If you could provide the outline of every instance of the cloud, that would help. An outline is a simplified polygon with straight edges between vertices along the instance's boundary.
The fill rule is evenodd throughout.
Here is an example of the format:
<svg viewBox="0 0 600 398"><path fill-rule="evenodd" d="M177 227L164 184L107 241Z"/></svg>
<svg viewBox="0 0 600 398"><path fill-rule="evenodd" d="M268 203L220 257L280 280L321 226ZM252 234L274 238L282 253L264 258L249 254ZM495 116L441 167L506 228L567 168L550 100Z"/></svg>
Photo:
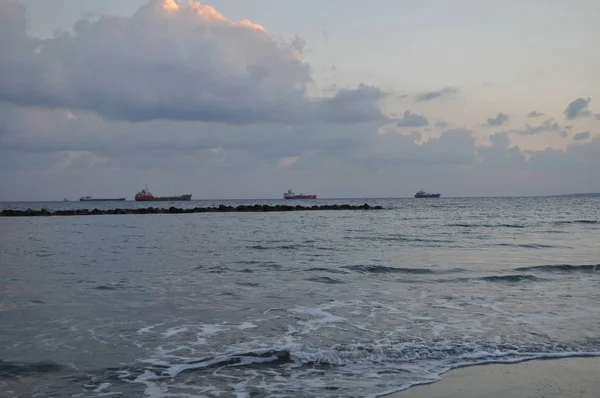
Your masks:
<svg viewBox="0 0 600 398"><path fill-rule="evenodd" d="M351 164L356 165L362 170L383 170L387 169L396 170L399 166L405 170L418 170L422 172L428 170L439 170L448 167L458 167L472 164L474 160L474 144L475 140L470 131L465 129L457 129L445 131L438 137L430 137L420 142L424 136L415 130L409 134L403 134L391 129L384 134L380 134L373 143L350 160Z"/></svg>
<svg viewBox="0 0 600 398"><path fill-rule="evenodd" d="M590 138L590 131L586 131L584 132L576 133L574 136L574 141L586 140Z"/></svg>
<svg viewBox="0 0 600 398"><path fill-rule="evenodd" d="M537 117L545 115L543 114L545 113L541 113L536 110L530 111L527 115L528 118L533 118Z"/></svg>
<svg viewBox="0 0 600 398"><path fill-rule="evenodd" d="M73 119L69 118L65 111L0 106L0 120L4 120L6 131L0 142L2 148L21 153L55 153L69 151L92 151L101 156L120 160L127 158L128 167L144 168L134 160L146 157L166 159L202 152L214 158L212 149L219 148L219 155L230 154L234 151L243 151L262 161L273 162L282 158L303 155L309 152L320 152L334 157L366 147L379 128L379 122L348 124L279 125L270 123L246 125L229 125L221 123L196 122L192 123L162 120L133 123L122 121L108 121L88 112L76 112ZM239 167L248 167L240 163Z"/></svg>
<svg viewBox="0 0 600 398"><path fill-rule="evenodd" d="M397 126L402 127L418 127L425 126L429 125L429 122L424 115L420 115L415 113L411 113L410 111L406 110L403 115L403 117L397 124Z"/></svg>
<svg viewBox="0 0 600 398"><path fill-rule="evenodd" d="M386 94L374 87L361 86L354 90L343 90L330 97L311 98L306 89L312 81L310 65L303 61L304 40L297 38L286 41L275 40L262 26L246 20L232 22L214 8L191 1L186 7L171 0L152 0L130 18L103 16L96 22L81 20L74 25L74 34L62 33L48 40L38 40L27 35L25 8L13 2L0 2L0 53L0 101L22 106L92 111L106 119L138 122L158 119L214 122L234 124L255 123L310 123L322 121L332 123L351 123L376 119L385 120L377 104Z"/></svg>
<svg viewBox="0 0 600 398"><path fill-rule="evenodd" d="M44 41L27 35L25 9L17 3L0 0L0 171L0 199L58 199L88 195L131 195L132 185L146 182L158 192L181 188L193 190L195 197L280 197L280 191L297 185L324 195L398 195L421 188L422 181L445 194L517 194L546 189L549 183L564 190L578 179L583 187L599 186L597 175L600 171L600 137L576 138L568 148L525 151L510 142L517 135L536 136L537 145L547 145L544 134L568 134L571 129L550 119L520 128L492 135L489 145L478 145L482 132L463 128L441 131L447 123L427 113L436 129L422 128L431 124L426 116L407 110L390 120L383 116L379 105L390 94L366 83L343 89L333 86L317 97L310 95L311 67L302 59L304 43L301 39L277 40L263 27L247 21L231 21L211 7L154 1L127 19L103 16L96 21L78 21L72 34L61 33ZM423 102L441 98L433 93L423 93Z"/></svg>
<svg viewBox="0 0 600 398"><path fill-rule="evenodd" d="M509 120L509 116L500 112L496 117L492 118L491 117L487 119L486 124L486 125L491 126L498 126L503 124Z"/></svg>
<svg viewBox="0 0 600 398"><path fill-rule="evenodd" d="M556 173L566 175L573 179L580 179L588 184L577 189L589 189L590 184L595 184L600 187L594 180L595 176L600 172L600 136L594 137L591 142L570 144L565 150L548 148L542 150L522 151L517 145L512 147L506 131L490 136L491 146L479 146L475 148L481 157L475 166L487 171L499 172L504 171L524 173L532 173L539 178L545 178L548 184L556 184L558 190L562 192L569 192L565 187L569 182L559 182ZM515 179L517 174L511 174ZM538 181L538 185L543 184Z"/></svg>
<svg viewBox="0 0 600 398"><path fill-rule="evenodd" d="M288 168L289 167L293 164L297 162L299 160L299 156L292 156L288 157L285 157L280 159L277 163L278 167L284 168Z"/></svg>
<svg viewBox="0 0 600 398"><path fill-rule="evenodd" d="M568 132L572 126L562 126L555 122L554 119L548 119L538 125L533 125L526 124L525 128L519 129L515 129L507 131L507 133L511 133L519 135L528 136L539 135L537 134L556 132L563 136L568 136Z"/></svg>
<svg viewBox="0 0 600 398"><path fill-rule="evenodd" d="M565 119L572 120L582 116L587 116L591 114L587 107L592 98L584 98L580 97L570 102L564 112Z"/></svg>
<svg viewBox="0 0 600 398"><path fill-rule="evenodd" d="M510 139L507 132L500 132L490 136L490 145L488 146L482 145L477 147L476 150L480 156L479 167L485 170L504 171L522 168L525 161L526 161L526 157L518 147L510 146Z"/></svg>
<svg viewBox="0 0 600 398"><path fill-rule="evenodd" d="M435 91L419 93L414 97L418 101L428 101L436 99L445 96L454 94L458 92L458 90L459 89L447 87L449 88L445 88Z"/></svg>

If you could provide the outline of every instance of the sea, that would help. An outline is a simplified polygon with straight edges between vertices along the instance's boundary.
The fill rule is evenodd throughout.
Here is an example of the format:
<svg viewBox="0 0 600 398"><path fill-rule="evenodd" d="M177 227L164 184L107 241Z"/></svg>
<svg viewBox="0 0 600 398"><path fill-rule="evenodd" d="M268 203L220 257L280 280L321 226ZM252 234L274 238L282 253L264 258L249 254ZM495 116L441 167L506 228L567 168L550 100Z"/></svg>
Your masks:
<svg viewBox="0 0 600 398"><path fill-rule="evenodd" d="M251 204L380 204L385 210L311 211L255 213L212 213L0 218L0 397L377 397L418 384L436 382L450 369L476 364L517 362L533 359L600 355L600 201L599 197L443 198L435 199L348 199L293 201L273 200L240 201L235 200L156 203L152 205L186 207ZM0 209L48 209L149 207L146 202L96 202L0 203Z"/></svg>

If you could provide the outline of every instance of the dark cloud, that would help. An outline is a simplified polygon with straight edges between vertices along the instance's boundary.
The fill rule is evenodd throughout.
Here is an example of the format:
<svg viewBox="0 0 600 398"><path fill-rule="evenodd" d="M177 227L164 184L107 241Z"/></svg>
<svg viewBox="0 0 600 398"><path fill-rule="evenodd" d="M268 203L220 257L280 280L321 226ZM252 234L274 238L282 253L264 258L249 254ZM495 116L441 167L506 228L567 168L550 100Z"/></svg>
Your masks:
<svg viewBox="0 0 600 398"><path fill-rule="evenodd" d="M423 136L420 132L414 131L409 134L401 134L391 131L378 136L371 147L367 147L365 151L360 152L357 157L351 160L351 164L358 164L361 169L376 170L383 168L394 169L399 167L423 170L439 170L449 166L462 166L472 164L474 160L474 154L473 147L475 139L467 129L456 129L443 132L439 137L431 137L426 139L421 143Z"/></svg>
<svg viewBox="0 0 600 398"><path fill-rule="evenodd" d="M590 137L590 131L586 131L584 132L576 133L574 136L574 141L585 140L589 139Z"/></svg>
<svg viewBox="0 0 600 398"><path fill-rule="evenodd" d="M428 101L436 99L445 96L454 94L458 92L458 89L454 88L448 88L445 88L435 91L419 93L414 97L418 101Z"/></svg>
<svg viewBox="0 0 600 398"><path fill-rule="evenodd" d="M550 133L555 132L563 136L568 136L568 132L571 128L571 126L562 126L554 121L554 119L548 119L538 125L533 125L526 124L525 128L521 129L515 129L507 131L507 133L512 133L514 134L527 136L536 135L544 133Z"/></svg>
<svg viewBox="0 0 600 398"><path fill-rule="evenodd" d="M490 136L491 146L477 146L477 151L481 157L478 166L487 171L516 171L520 173L535 172L538 177L543 176L550 182L562 185L553 173L564 173L572 178L576 176L587 181L591 184L597 184L594 180L600 171L600 137L596 137L589 142L572 144L566 149L556 149L548 148L541 150L524 152L517 146L510 146L510 141L506 131ZM565 192L565 188L560 189Z"/></svg>
<svg viewBox="0 0 600 398"><path fill-rule="evenodd" d="M384 119L376 104L384 95L379 89L362 86L355 90L340 91L333 97L309 98L306 87L311 83L310 66L302 60L304 41L299 38L283 42L275 40L260 26L247 21L230 21L211 7L193 3L175 10L164 8L161 1L153 0L129 18L103 16L97 21L81 20L74 25L74 34L62 33L48 40L30 39L26 33L25 9L13 2L0 1L0 101L22 106L91 110L106 119L136 121L160 119L231 123L310 123L322 121L340 123Z"/></svg>
<svg viewBox="0 0 600 398"><path fill-rule="evenodd" d="M572 120L582 116L589 116L591 113L587 108L591 98L584 99L586 98L579 97L571 102L564 111L565 119Z"/></svg>
<svg viewBox="0 0 600 398"><path fill-rule="evenodd" d="M403 115L403 117L397 124L397 126L402 127L418 127L425 126L429 125L429 122L424 115L420 115L415 113L411 113L410 111L406 110Z"/></svg>
<svg viewBox="0 0 600 398"><path fill-rule="evenodd" d="M595 113L595 118L598 120L600 120L600 113L596 114Z"/></svg>
<svg viewBox="0 0 600 398"><path fill-rule="evenodd" d="M351 124L330 124L283 126L274 124L232 125L198 122L190 123L159 120L137 123L130 123L122 121L106 121L89 112L77 112L71 119L68 112L61 110L44 110L0 107L0 116L12 114L12 118L7 118L7 132L1 138L0 147L20 153L92 152L100 156L116 159L130 158L129 167L134 167L134 160L150 153L162 158L175 157L219 148L226 154L233 150L246 151L256 158L268 161L275 159L313 151L328 153L332 156L360 150L368 146L379 126L378 122ZM336 116L335 104L331 104L331 115Z"/></svg>
<svg viewBox="0 0 600 398"><path fill-rule="evenodd" d="M537 117L542 116L545 114L537 111L538 110L534 110L530 112L527 115L528 118L533 118Z"/></svg>
<svg viewBox="0 0 600 398"><path fill-rule="evenodd" d="M486 124L489 126L498 126L503 124L509 120L509 116L503 113L498 113L498 115L497 116L493 118L491 117L487 119Z"/></svg>
<svg viewBox="0 0 600 398"><path fill-rule="evenodd" d="M445 128L446 127L450 124L449 123L445 121L440 119L441 120L437 120L435 124L435 127Z"/></svg>
<svg viewBox="0 0 600 398"><path fill-rule="evenodd" d="M476 149L481 158L479 167L485 170L504 171L522 168L526 158L525 156L519 148L514 146L510 147L510 139L507 132L500 132L490 136L490 146L479 146Z"/></svg>
<svg viewBox="0 0 600 398"><path fill-rule="evenodd" d="M318 106L311 114L306 117L312 117L317 121L342 124L349 123L358 123L377 120L382 121L388 119L382 115L379 105L379 101L387 95L377 87L360 84L357 89L341 89L332 97L318 101ZM297 120L298 124L303 124L301 120ZM291 119L293 119L291 115L287 115Z"/></svg>

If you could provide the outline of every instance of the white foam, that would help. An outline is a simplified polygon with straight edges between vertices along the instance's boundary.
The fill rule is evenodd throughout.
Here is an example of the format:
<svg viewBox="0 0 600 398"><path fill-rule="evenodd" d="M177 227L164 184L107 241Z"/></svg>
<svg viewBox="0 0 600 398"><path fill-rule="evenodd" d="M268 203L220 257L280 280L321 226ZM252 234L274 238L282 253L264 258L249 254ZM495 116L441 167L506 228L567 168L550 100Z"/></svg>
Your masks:
<svg viewBox="0 0 600 398"><path fill-rule="evenodd" d="M168 329L167 331L162 334L164 337L168 338L179 333L185 332L189 330L188 327L184 326L180 327L176 327Z"/></svg>
<svg viewBox="0 0 600 398"><path fill-rule="evenodd" d="M259 327L254 324L249 322L245 322L243 323L236 328L243 330L246 329L251 329Z"/></svg>
<svg viewBox="0 0 600 398"><path fill-rule="evenodd" d="M103 392L101 391L111 386L111 383L102 383L96 387L93 391L94 392Z"/></svg>
<svg viewBox="0 0 600 398"><path fill-rule="evenodd" d="M324 310L332 307L326 305L324 309L319 308L299 307L287 310L292 313L305 314L313 316L318 319L314 319L306 321L298 321L297 323L305 326L304 330L300 333L309 333L319 329L320 326L326 325L330 323L334 323L346 321L347 319L343 317L334 315Z"/></svg>
<svg viewBox="0 0 600 398"><path fill-rule="evenodd" d="M440 308L456 310L460 311L464 311L464 308L460 307L460 306L449 303L448 300L442 299L436 299L434 304L430 305L434 308Z"/></svg>

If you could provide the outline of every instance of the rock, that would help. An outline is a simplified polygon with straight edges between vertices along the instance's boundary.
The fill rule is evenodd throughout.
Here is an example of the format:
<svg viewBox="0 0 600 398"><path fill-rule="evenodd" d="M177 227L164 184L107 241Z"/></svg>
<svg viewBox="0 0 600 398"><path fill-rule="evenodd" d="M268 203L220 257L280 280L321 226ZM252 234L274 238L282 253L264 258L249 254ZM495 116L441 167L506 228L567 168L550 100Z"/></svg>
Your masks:
<svg viewBox="0 0 600 398"><path fill-rule="evenodd" d="M339 210L382 210L383 206L375 206L371 207L367 203L355 206L349 204L333 205L313 205L309 207L298 205L268 205L264 204L248 205L239 205L236 207L221 205L217 207L199 207L183 209L172 206L167 209L150 207L146 208L100 210L95 208L91 211L87 209L67 210L60 210L53 212L46 208L39 210L34 210L30 208L26 210L17 210L5 209L0 212L1 216L9 217L30 216L66 216L101 215L105 214L112 215L137 214L184 214L214 212L275 212L298 211Z"/></svg>

